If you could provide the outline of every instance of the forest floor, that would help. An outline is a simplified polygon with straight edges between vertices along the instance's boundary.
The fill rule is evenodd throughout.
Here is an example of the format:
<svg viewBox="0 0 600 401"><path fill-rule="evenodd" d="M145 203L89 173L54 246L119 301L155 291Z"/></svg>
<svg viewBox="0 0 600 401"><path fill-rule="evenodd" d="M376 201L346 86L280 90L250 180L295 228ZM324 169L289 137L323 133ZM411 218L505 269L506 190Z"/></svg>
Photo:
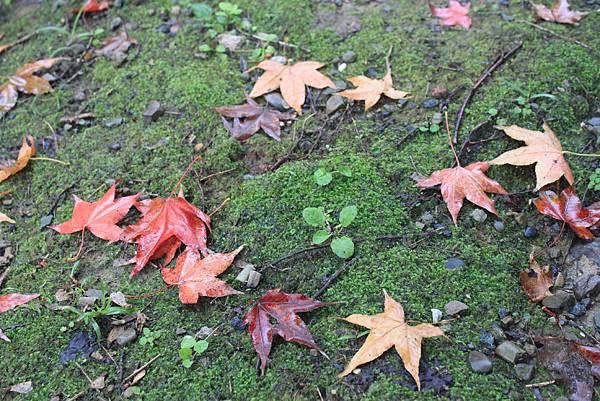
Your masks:
<svg viewBox="0 0 600 401"><path fill-rule="evenodd" d="M37 35L0 56L0 76L7 76L28 61L61 56L71 58L52 69L54 92L41 96L21 96L15 108L0 121L0 158L14 158L25 133L37 138L38 155L62 161L32 160L26 169L0 185L0 192L12 190L0 200L0 211L16 219L16 225L0 224L1 252L12 251L0 270L11 267L2 292L41 293L41 298L0 316L0 326L12 343L0 342L0 388L31 380L34 390L27 395L0 395L13 400L99 400L104 399L197 400L556 400L568 392L557 383L536 387L525 386L554 379L536 360L532 335L580 335L580 328L594 335L595 300L587 303L577 325L557 326L539 306L530 302L520 288L518 273L527 268L531 249L552 248L538 260L553 267L555 276L584 252L599 270L598 243L582 244L578 255L568 254L575 236L566 228L555 245L561 224L540 215L528 201L534 197L534 167L494 166L488 175L501 183L511 195L494 197L499 214L483 221L467 201L455 226L437 189L419 190L411 176L450 167L454 160L444 129L430 128L447 102L451 127L468 91L496 56L522 42L522 47L481 86L466 109L457 144L461 145L480 122L490 122L474 132L460 156L463 165L491 159L522 144L493 129L494 124L516 125L539 131L547 120L566 150L597 154L597 138L587 122L600 115L600 11L600 2L573 0L572 8L592 12L577 26L542 23L555 34L531 26L533 13L527 1L472 1L472 28L442 27L422 0L370 1L238 0L249 30L277 35L276 54L295 60L314 60L327 63L320 71L337 82L361 74L382 78L389 49L395 88L412 93L408 101L383 100L365 114L362 102L346 103L328 115L325 108L331 92L311 89L304 114L283 128L281 143L260 133L243 143L231 139L214 107L242 103L260 71L244 74L254 51L268 45L247 33L238 49L221 54L201 53L201 44L212 44L200 20L187 10L191 3L166 0L119 0L108 11L84 17L73 28L72 1L16 1L4 7L0 27L5 43L37 30ZM150 266L129 279L130 266L117 263L135 255L135 245L102 241L87 233L80 260L68 261L79 249L81 235L60 235L46 227L70 219L74 195L89 201L97 199L117 179L120 195L168 196L192 159L202 156L183 181L186 199L207 213L214 211L209 249L224 252L246 244L240 258L263 272L256 289L234 280L240 269L233 265L221 278L244 294L181 305L175 288L127 301L148 317L145 326L161 335L151 346L136 339L122 346L105 342L111 325L110 318L99 319L103 337L94 356L61 364L60 355L78 333L92 330L63 306L81 309L80 296L91 289L135 295L150 294L165 287L158 271ZM456 299L469 306L464 314L441 325L447 336L424 340L419 393L394 349L342 380L336 377L365 340L364 329L338 319L354 313L373 314L383 310L383 289L403 305L409 322L431 322L432 311ZM313 296L339 270L339 276L322 290L318 300L335 303L301 315L323 353L292 343L276 340L264 376L258 375L255 350L241 320L250 305L270 288ZM326 248L304 252L276 263L279 258L309 246L314 229L303 222L302 209L322 206L334 216L346 205L357 205L358 217L343 233L356 240L355 255L348 263ZM119 64L101 56L88 61L84 56L90 46L125 29L138 43ZM577 190L586 205L596 200L599 192L586 189L599 162L595 158L569 157ZM524 363L536 366L533 378L493 354L495 346L507 339L531 352ZM209 348L186 369L178 354L183 334L209 335ZM473 372L468 359L471 351L481 351L493 361L493 370L486 374ZM349 167L352 177L335 174L329 186L316 185L313 174L319 167L332 171ZM123 387L123 378L159 354L132 391ZM159 101L166 112L154 119L142 117L150 102ZM103 389L91 390L89 379L105 376ZM81 34L101 29L95 39ZM136 221L133 210L123 224ZM94 116L61 120L84 113ZM68 297L59 302L57 292Z"/></svg>

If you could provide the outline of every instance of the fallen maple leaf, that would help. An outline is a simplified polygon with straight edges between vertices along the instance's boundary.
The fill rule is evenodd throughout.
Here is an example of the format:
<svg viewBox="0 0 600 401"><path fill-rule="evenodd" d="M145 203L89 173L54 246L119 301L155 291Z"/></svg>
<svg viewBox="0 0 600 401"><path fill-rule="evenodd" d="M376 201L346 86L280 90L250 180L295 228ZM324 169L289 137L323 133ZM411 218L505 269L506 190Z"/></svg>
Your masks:
<svg viewBox="0 0 600 401"><path fill-rule="evenodd" d="M420 391L419 368L421 353L421 343L423 338L445 335L442 330L430 324L420 324L416 326L409 326L405 321L404 311L402 305L391 298L384 289L385 303L384 312L374 316L355 314L343 319L351 323L365 327L371 330L364 344L354 356L348 365L338 377L346 376L359 366L376 359L391 347L395 347L403 362L406 369L412 376Z"/></svg>
<svg viewBox="0 0 600 401"><path fill-rule="evenodd" d="M165 268L162 269L162 275L165 282L169 285L177 285L179 288L179 299L184 304L195 304L200 296L213 298L241 294L226 283L215 277L221 274L231 265L238 253L245 247L242 245L235 250L229 253L216 253L210 254L203 259L195 249L191 248L187 248L178 258L175 269Z"/></svg>
<svg viewBox="0 0 600 401"><path fill-rule="evenodd" d="M123 229L116 225L128 212L131 207L135 204L140 194L119 198L115 202L116 184L113 184L105 194L101 198L94 202L86 202L74 195L75 203L72 214L72 218L68 221L58 225L48 227L62 234L68 234L87 229L96 236L103 239L111 241L116 241L120 239Z"/></svg>
<svg viewBox="0 0 600 401"><path fill-rule="evenodd" d="M571 11L568 0L556 0L551 10L543 4L532 4L536 13L535 19L566 24L572 24L576 25L580 20L588 14L587 12Z"/></svg>
<svg viewBox="0 0 600 401"><path fill-rule="evenodd" d="M327 87L336 88L332 81L317 70L325 65L314 61L308 61L300 62L290 66L283 65L275 61L269 60L265 60L258 64L255 68L260 68L266 71L256 82L249 96L253 98L257 97L275 90L279 88L284 99L298 114L302 114L302 106L305 100L305 85L321 89Z"/></svg>
<svg viewBox="0 0 600 401"><path fill-rule="evenodd" d="M542 268L533 257L533 254L530 258L530 267L528 271L521 271L519 274L520 283L524 292L532 302L537 303L542 302L547 297L553 295L549 290L553 285L553 280L552 273L547 265Z"/></svg>
<svg viewBox="0 0 600 401"><path fill-rule="evenodd" d="M447 26L460 25L466 29L470 28L472 22L470 17L468 15L470 9L471 3L467 3L464 7L458 0L449 0L449 7L445 8L441 8L435 7L430 4L428 5L433 15L441 19L442 20L442 24Z"/></svg>
<svg viewBox="0 0 600 401"><path fill-rule="evenodd" d="M289 294L282 292L278 289L272 289L263 295L254 306L249 310L244 319L244 323L248 326L248 330L251 336L253 345L261 360L261 372L264 374L271 349L274 334L278 335L288 342L296 342L312 348L319 349L305 324L297 313L309 311L328 304L310 298L301 294ZM278 322L273 326L269 318L274 318Z"/></svg>
<svg viewBox="0 0 600 401"><path fill-rule="evenodd" d="M3 313L9 310L13 309L30 301L40 296L40 294L22 294L13 293L0 296L0 313ZM0 286L1 286L9 270L5 270L0 276ZM5 341L10 342L10 339L5 335L0 328L0 339Z"/></svg>
<svg viewBox="0 0 600 401"><path fill-rule="evenodd" d="M142 217L137 223L125 228L121 236L123 241L137 241L138 247L135 258L136 264L130 276L133 276L143 269L148 262L165 256L165 266L171 261L176 251L182 243L207 255L207 231L210 227L210 217L185 200L181 192L178 197L170 198L157 198L136 203L136 208L142 213Z"/></svg>
<svg viewBox="0 0 600 401"><path fill-rule="evenodd" d="M121 62L126 58L126 53L132 45L136 45L138 44L137 40L130 37L128 35L124 30L118 34L112 37L106 39L102 42L102 46L100 49L96 49L94 53L98 56L105 56L111 60L115 62Z"/></svg>
<svg viewBox="0 0 600 401"><path fill-rule="evenodd" d="M231 133L233 138L239 141L244 141L248 139L262 128L265 133L275 140L280 141L280 134L281 130L280 125L280 120L291 120L295 117L289 113L284 113L261 106L251 98L247 97L245 105L218 107L214 110L223 116L235 119L230 123L227 119L223 118L223 123L226 129ZM239 120L244 117L244 120Z"/></svg>
<svg viewBox="0 0 600 401"><path fill-rule="evenodd" d="M16 224L16 222L5 214L0 212L0 223L5 222L12 224Z"/></svg>
<svg viewBox="0 0 600 401"><path fill-rule="evenodd" d="M103 1L100 3L97 2L97 0L88 0L83 7L79 8L75 8L71 9L71 12L76 14L82 12L83 14L100 12L108 9L110 5L108 1Z"/></svg>
<svg viewBox="0 0 600 401"><path fill-rule="evenodd" d="M388 64L387 68L387 72L383 79L384 80L371 79L365 76L359 76L348 78L349 81L358 88L343 91L335 94L335 95L345 97L356 100L365 100L365 111L366 111L376 104L380 98L382 94L392 99L403 99L411 96L408 92L399 91L393 88L393 83L390 68Z"/></svg>
<svg viewBox="0 0 600 401"><path fill-rule="evenodd" d="M27 64L19 68L9 80L0 86L0 118L14 107L18 98L18 91L27 94L40 95L53 91L51 84L44 78L33 75L35 73L43 69L48 69L58 62L67 58L52 58L39 60L33 63Z"/></svg>
<svg viewBox="0 0 600 401"><path fill-rule="evenodd" d="M31 135L26 135L23 139L22 145L19 151L16 161L4 162L0 162L0 182L2 182L26 167L29 161L36 153L35 140Z"/></svg>
<svg viewBox="0 0 600 401"><path fill-rule="evenodd" d="M443 199L446 203L455 224L457 224L458 215L462 207L464 198L496 215L498 214L494 206L494 201L487 196L486 192L501 194L507 194L506 190L497 182L487 177L485 174L489 167L488 163L484 162L477 162L463 168L459 165L453 168L449 168L436 171L423 180L419 181L416 185L420 187L431 187L441 184L441 191Z"/></svg>
<svg viewBox="0 0 600 401"><path fill-rule="evenodd" d="M533 200L533 202L539 212L560 221L567 223L580 238L590 240L594 238L593 234L589 229L600 221L600 210L584 208L573 187L567 187L558 195L552 191L545 191L541 193L538 198Z"/></svg>
<svg viewBox="0 0 600 401"><path fill-rule="evenodd" d="M571 186L574 182L574 178L569 165L564 157L562 147L559 141L551 129L546 122L543 123L544 132L534 131L519 127L515 125L508 127L500 126L494 127L501 130L513 139L525 142L527 146L508 151L488 163L491 165L498 165L509 164L517 166L522 166L536 163L535 171L536 175L536 191L544 186L558 180L564 175Z"/></svg>

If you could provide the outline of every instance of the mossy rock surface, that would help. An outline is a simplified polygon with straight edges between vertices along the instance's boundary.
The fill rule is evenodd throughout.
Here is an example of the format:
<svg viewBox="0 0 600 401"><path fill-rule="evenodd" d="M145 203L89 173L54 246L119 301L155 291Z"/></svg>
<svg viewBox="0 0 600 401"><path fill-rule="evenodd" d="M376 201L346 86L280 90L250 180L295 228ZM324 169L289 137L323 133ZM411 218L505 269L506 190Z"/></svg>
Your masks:
<svg viewBox="0 0 600 401"><path fill-rule="evenodd" d="M302 0L236 1L258 32L274 33L283 41L304 48L278 46L278 54L297 60L310 59L329 63L321 71L337 80L370 72L382 78L389 47L395 87L414 94L403 106L386 99L366 114L358 102L327 118L324 113L325 97L311 90L314 108L283 129L283 141L275 142L262 133L241 144L230 139L213 107L241 103L252 86L240 74L240 58L245 58L259 44L249 38L239 51L223 56L197 57L198 47L207 41L193 17L177 16L182 28L172 37L157 30L174 4L167 0L125 1L125 6L80 21L76 33L104 27L108 36L111 22L117 16L136 25L129 33L142 47L130 50L127 61L118 67L103 57L81 65L82 76L73 76L77 69L62 70L53 93L37 97L21 96L16 107L0 121L0 157L13 157L25 133L37 137L40 155L68 162L69 166L35 159L26 170L0 184L0 192L11 189L12 204L0 208L18 221L16 226L0 225L0 238L12 241L15 255L3 292L41 292L41 300L0 315L0 326L13 342L0 344L0 388L32 379L34 391L16 399L32 400L67 399L83 391L80 401L121 397L117 370L112 362L79 361L91 379L104 374L114 391L94 392L75 363L59 364L59 355L76 332L90 328L72 322L74 315L40 306L53 303L55 291L70 286L73 263L66 260L78 250L80 235L63 236L40 226L41 218L55 212L54 223L70 218L73 194L92 201L107 189L107 180L120 180L119 187L150 196L168 196L192 158L203 157L183 183L188 200L206 212L214 211L227 197L231 200L214 215L209 248L224 252L246 243L242 259L265 269L258 289L247 289L234 279L238 269L232 266L221 278L245 294L225 299L202 300L195 306L180 305L175 288L130 302L148 316L150 329L164 333L152 346L135 343L111 350L126 375L158 354L162 355L148 370L134 399L155 400L364 400L479 400L534 399L508 364L494 358L494 371L485 375L472 372L467 359L471 347L481 351L480 336L499 323L499 308L529 322L524 330L538 330L548 317L522 294L517 278L533 246L542 247L558 233L527 202L535 181L533 167L492 167L488 174L516 196L495 199L499 214L477 224L469 215L475 207L467 202L455 227L437 190L420 192L410 177L450 166L453 161L444 128L436 132L417 130L430 122L435 110L422 107L434 88L469 88L496 56L522 42L524 46L477 91L465 113L459 143L495 110L503 122L541 131L542 119L548 120L566 150L593 152L596 143L579 124L599 113L600 73L598 54L575 43L537 30L520 21L531 19L533 13L516 2L505 8L493 2L474 2L472 29L440 27L422 2L406 0L336 4ZM334 216L346 205L357 205L358 217L344 232L357 241L355 257L320 299L334 304L302 315L324 354L293 343L275 341L265 376L257 376L255 354L248 333L232 325L269 288L312 295L345 263L327 248L299 255L269 268L268 263L309 244L313 231L302 219L303 208L322 206ZM466 315L443 326L448 336L424 341L422 363L422 389L419 393L393 350L343 381L336 377L363 342L363 329L337 319L353 313L373 314L383 310L383 289L403 305L410 322L431 322L431 310L456 299L470 306ZM128 266L114 266L112 261L133 256L133 245L105 242L87 235L75 277L93 288L117 289L127 294L149 294L164 287L159 272L150 266L130 280ZM54 10L50 1L39 4L14 0L0 28L7 41L43 27L59 26L74 2ZM49 28L0 57L0 76L7 76L27 61L69 53L68 35ZM482 129L462 157L463 164L492 159L505 150L520 146L489 126ZM178 327L194 334L203 326L219 327L206 352L187 370L180 361ZM542 25L600 50L600 13L592 12L578 26ZM578 192L584 193L597 160L569 156ZM336 176L325 188L314 183L313 172L321 166L333 171L343 165L351 168L353 177ZM142 114L151 100L159 100L168 112L153 123L144 122ZM526 239L513 214L520 213L541 232L535 239ZM95 118L65 131L60 118L90 112ZM448 107L451 125L467 90L458 90ZM424 212L431 212L437 226L422 230L415 224ZM351 50L358 56L342 73L337 70L342 54ZM557 385L539 389L547 400L564 394ZM325 21L346 21L355 32L338 31ZM453 271L444 267L448 258L460 258L466 265ZM572 2L575 9L593 11L581 0ZM109 128L105 122L121 116L123 124ZM549 380L549 373L539 369L535 380ZM493 229L496 218L504 222L504 231ZM230 170L203 182L199 177ZM74 95L84 90L86 100L74 101ZM520 107L518 97L527 98L529 106ZM588 190L586 203L599 194ZM134 222L133 212L124 222ZM205 145L199 153L193 145Z"/></svg>

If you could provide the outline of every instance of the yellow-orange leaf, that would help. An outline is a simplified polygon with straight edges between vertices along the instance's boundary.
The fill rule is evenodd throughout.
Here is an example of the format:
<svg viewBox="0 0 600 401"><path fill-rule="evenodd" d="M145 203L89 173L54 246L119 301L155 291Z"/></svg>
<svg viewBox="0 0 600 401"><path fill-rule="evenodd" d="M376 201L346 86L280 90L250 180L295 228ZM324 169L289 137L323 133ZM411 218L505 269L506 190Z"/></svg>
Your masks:
<svg viewBox="0 0 600 401"><path fill-rule="evenodd" d="M14 223L16 222L9 217L3 213L0 212L0 223L5 222L12 224L16 224Z"/></svg>
<svg viewBox="0 0 600 401"><path fill-rule="evenodd" d="M537 180L535 189L538 190L544 186L558 180L564 175L571 186L574 182L574 177L569 165L564 157L562 146L554 133L546 122L543 123L544 132L534 131L519 127L515 125L508 127L500 126L496 128L504 131L507 135L516 140L523 141L528 145L504 153L488 163L491 165L498 165L509 164L517 166L536 164L535 171Z"/></svg>
<svg viewBox="0 0 600 401"><path fill-rule="evenodd" d="M305 61L289 66L270 60L264 60L256 66L266 71L256 82L253 89L250 94L250 97L254 98L275 90L279 88L284 99L297 113L302 114L302 106L305 100L305 85L321 89L327 87L336 88L330 79L318 71L324 64L313 61Z"/></svg>
<svg viewBox="0 0 600 401"><path fill-rule="evenodd" d="M366 111L376 104L382 95L384 95L392 99L401 99L410 97L410 93L397 90L393 88L393 83L391 73L389 70L383 79L384 80L371 79L364 76L359 76L348 78L349 81L358 88L343 91L335 95L346 97L355 100L365 100L365 111Z"/></svg>
<svg viewBox="0 0 600 401"><path fill-rule="evenodd" d="M402 305L391 298L384 289L385 301L384 312L373 316L355 314L343 319L349 322L368 328L370 332L365 342L339 377L345 376L352 372L355 368L363 364L374 360L393 346L401 357L405 367L414 379L420 390L420 382L418 373L421 354L421 344L423 338L445 335L442 330L430 324L420 324L416 326L409 326L404 319L404 313Z"/></svg>
<svg viewBox="0 0 600 401"><path fill-rule="evenodd" d="M36 151L35 146L35 140L31 135L27 135L23 138L23 142L16 161L7 163L0 163L0 182L2 182L11 176L15 174L26 167L30 159L30 158L34 156Z"/></svg>

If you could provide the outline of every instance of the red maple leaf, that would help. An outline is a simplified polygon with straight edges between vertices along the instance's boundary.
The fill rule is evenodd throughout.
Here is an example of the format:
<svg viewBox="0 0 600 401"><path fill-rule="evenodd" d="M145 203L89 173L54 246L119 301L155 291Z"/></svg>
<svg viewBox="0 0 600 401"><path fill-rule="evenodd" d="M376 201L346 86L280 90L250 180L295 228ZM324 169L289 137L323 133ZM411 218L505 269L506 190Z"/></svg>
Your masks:
<svg viewBox="0 0 600 401"><path fill-rule="evenodd" d="M264 374L273 339L273 334L277 334L287 341L299 343L309 347L318 349L309 330L297 313L309 311L328 304L307 297L301 294L286 294L277 289L272 289L263 295L256 304L246 315L244 319L252 338L252 342L261 362L261 370ZM277 322L276 326L271 324L269 317L274 318Z"/></svg>
<svg viewBox="0 0 600 401"><path fill-rule="evenodd" d="M120 238L125 241L137 241L138 247L135 259L136 265L130 275L133 276L143 269L149 261L165 256L165 266L171 261L176 251L182 243L207 255L207 232L210 228L210 217L185 200L180 192L179 197L169 198L157 198L136 203L136 208L142 213L142 217L136 224L126 227Z"/></svg>
<svg viewBox="0 0 600 401"><path fill-rule="evenodd" d="M588 229L600 222L600 210L583 207L580 200L572 187L568 187L558 195L552 191L543 191L538 198L532 201L540 213L551 217L557 220L563 221L568 224L579 237L589 240L594 238L593 233Z"/></svg>
<svg viewBox="0 0 600 401"><path fill-rule="evenodd" d="M232 288L227 283L215 277L224 272L231 264L238 253L245 247L242 245L235 250L229 253L213 253L202 259L199 253L194 248L187 248L178 258L175 269L165 268L162 269L163 280L169 285L177 285L179 288L179 298L182 303L187 304L195 304L200 296L215 298L224 296L241 294L242 293Z"/></svg>
<svg viewBox="0 0 600 401"><path fill-rule="evenodd" d="M100 12L108 9L110 5L108 1L103 1L100 3L97 2L97 0L88 0L82 8L72 8L71 12L76 14L80 12L84 14L91 13Z"/></svg>
<svg viewBox="0 0 600 401"><path fill-rule="evenodd" d="M48 227L62 234L68 234L87 229L100 238L111 241L116 241L120 239L123 229L116 225L128 212L131 207L135 204L140 194L120 198L115 201L116 183L99 199L94 202L86 202L74 195L75 203L71 219L61 224Z"/></svg>
<svg viewBox="0 0 600 401"><path fill-rule="evenodd" d="M40 294L22 294L13 293L0 296L0 313L3 313L9 310L13 309L34 299L40 296ZM0 328L0 339L5 341L10 342L10 339L5 335ZM0 277L0 287L8 271L7 269Z"/></svg>
<svg viewBox="0 0 600 401"><path fill-rule="evenodd" d="M441 19L442 20L442 24L447 26L460 25L467 29L469 29L471 25L471 19L468 15L470 8L470 2L463 6L458 0L449 0L449 7L445 8L441 8L435 7L430 4L428 5L433 15Z"/></svg>

